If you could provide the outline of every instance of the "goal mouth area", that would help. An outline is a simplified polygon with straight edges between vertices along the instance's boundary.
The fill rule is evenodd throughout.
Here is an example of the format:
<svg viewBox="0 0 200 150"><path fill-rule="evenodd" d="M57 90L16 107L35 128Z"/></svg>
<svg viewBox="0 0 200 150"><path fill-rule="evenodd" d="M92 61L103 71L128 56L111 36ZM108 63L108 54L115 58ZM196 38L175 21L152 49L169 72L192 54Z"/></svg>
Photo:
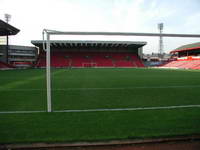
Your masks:
<svg viewBox="0 0 200 150"><path fill-rule="evenodd" d="M54 30L44 29L42 33L43 43L43 47L46 51L46 75L47 83L46 81L47 87L47 110L48 112L52 112L52 105L51 94L52 96L51 89L51 70L50 72L51 66L50 50L51 48L50 39L51 35L88 35L92 36L96 35L109 36L140 36L161 37L159 38L166 37L185 37L200 38L200 35L194 34L172 34L154 33L140 33L122 32L68 32L58 31ZM45 38L45 33L46 35L46 41L44 40Z"/></svg>

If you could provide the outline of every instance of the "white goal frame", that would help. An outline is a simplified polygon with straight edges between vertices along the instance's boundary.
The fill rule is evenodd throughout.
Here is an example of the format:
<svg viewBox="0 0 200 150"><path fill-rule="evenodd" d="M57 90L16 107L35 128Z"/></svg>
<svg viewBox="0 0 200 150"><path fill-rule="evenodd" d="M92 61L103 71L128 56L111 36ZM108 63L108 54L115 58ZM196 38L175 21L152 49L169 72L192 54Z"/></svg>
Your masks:
<svg viewBox="0 0 200 150"><path fill-rule="evenodd" d="M50 46L51 42L50 37L54 35L91 35L89 36L93 35L112 36L145 36L156 37L154 36L161 37L183 37L196 38L200 38L200 34L172 34L154 33L141 33L123 32L69 32L59 31L44 29L42 33L43 35L43 49L46 50L46 75L47 93L47 112L52 112L52 108L51 93L51 72L50 61L51 63L50 56ZM44 40L45 38L44 38L46 34L46 40Z"/></svg>

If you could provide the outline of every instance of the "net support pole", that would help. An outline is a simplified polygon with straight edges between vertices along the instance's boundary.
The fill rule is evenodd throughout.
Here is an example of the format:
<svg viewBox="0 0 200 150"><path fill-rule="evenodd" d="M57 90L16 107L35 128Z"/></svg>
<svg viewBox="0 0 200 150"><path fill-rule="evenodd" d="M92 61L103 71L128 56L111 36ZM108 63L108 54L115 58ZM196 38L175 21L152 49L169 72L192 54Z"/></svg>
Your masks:
<svg viewBox="0 0 200 150"><path fill-rule="evenodd" d="M47 87L47 112L52 112L51 99L51 74L50 61L51 63L50 56L50 36L48 32L46 33L47 37L47 44L46 59L46 67L47 65L46 69L46 73Z"/></svg>

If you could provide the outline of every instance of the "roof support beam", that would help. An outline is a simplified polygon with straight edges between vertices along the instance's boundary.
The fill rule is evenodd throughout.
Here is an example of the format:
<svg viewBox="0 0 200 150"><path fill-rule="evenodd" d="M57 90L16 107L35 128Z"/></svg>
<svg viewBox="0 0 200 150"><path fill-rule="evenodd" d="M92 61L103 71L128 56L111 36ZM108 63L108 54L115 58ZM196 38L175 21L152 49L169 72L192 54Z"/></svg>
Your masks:
<svg viewBox="0 0 200 150"><path fill-rule="evenodd" d="M66 43L63 43L65 47L68 47Z"/></svg>
<svg viewBox="0 0 200 150"><path fill-rule="evenodd" d="M110 46L111 48L114 47L115 44L111 44Z"/></svg>
<svg viewBox="0 0 200 150"><path fill-rule="evenodd" d="M51 43L51 46L57 47L57 43Z"/></svg>
<svg viewBox="0 0 200 150"><path fill-rule="evenodd" d="M122 46L127 47L128 47L128 44L125 44Z"/></svg>
<svg viewBox="0 0 200 150"><path fill-rule="evenodd" d="M120 45L118 44L114 44L114 47L118 47Z"/></svg>
<svg viewBox="0 0 200 150"><path fill-rule="evenodd" d="M62 43L58 43L59 46L62 47Z"/></svg>
<svg viewBox="0 0 200 150"><path fill-rule="evenodd" d="M105 45L105 43L100 43L100 47L104 47Z"/></svg>

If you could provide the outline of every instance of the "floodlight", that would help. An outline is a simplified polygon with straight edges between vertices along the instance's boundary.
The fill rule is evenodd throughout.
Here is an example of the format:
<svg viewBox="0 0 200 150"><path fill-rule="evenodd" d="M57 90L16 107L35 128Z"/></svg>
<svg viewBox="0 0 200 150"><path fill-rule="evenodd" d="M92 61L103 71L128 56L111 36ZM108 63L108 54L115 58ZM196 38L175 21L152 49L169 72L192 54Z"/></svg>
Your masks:
<svg viewBox="0 0 200 150"><path fill-rule="evenodd" d="M7 23L10 21L11 17L11 15L9 14L4 14L5 19Z"/></svg>

